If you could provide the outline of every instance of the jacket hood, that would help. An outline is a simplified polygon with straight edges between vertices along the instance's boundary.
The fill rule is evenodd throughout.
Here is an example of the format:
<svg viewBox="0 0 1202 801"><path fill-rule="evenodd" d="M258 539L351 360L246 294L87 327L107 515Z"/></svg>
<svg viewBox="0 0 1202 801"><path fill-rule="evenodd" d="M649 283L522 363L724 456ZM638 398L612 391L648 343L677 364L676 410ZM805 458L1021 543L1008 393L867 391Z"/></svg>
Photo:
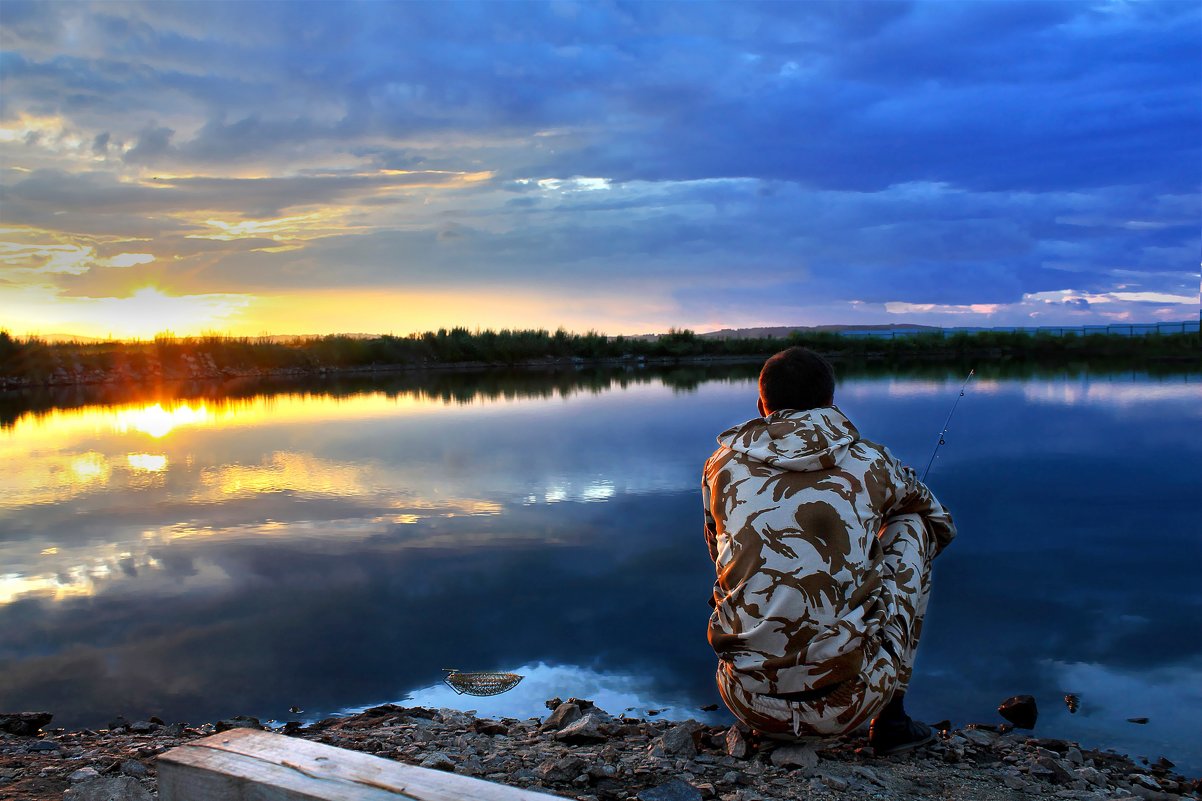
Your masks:
<svg viewBox="0 0 1202 801"><path fill-rule="evenodd" d="M799 472L829 469L835 467L846 455L851 445L860 439L858 430L836 406L830 406L805 411L781 410L765 417L757 418L723 432L718 438L719 444L754 460L782 469Z"/></svg>

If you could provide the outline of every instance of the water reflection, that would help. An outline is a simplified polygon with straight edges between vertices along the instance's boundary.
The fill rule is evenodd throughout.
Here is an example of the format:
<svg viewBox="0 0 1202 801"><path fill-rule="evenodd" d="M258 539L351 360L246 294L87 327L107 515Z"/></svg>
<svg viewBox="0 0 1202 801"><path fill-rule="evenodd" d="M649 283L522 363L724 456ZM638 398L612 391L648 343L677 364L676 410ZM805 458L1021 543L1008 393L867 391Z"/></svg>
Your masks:
<svg viewBox="0 0 1202 801"><path fill-rule="evenodd" d="M242 713L283 720L298 702L314 716L385 701L455 705L438 682L447 664L526 674L523 684L496 699L472 699L483 715L539 715L548 696L588 696L613 712L669 707L665 715L688 717L717 700L704 630L712 572L699 532L698 472L716 433L754 413L752 372L740 366L722 377L716 368L659 375L614 373L514 378L441 376L434 386L415 386L413 376L262 394L262 386L239 397L132 398L123 404L15 410L0 435L0 676L0 707L50 708L61 725L98 725L117 713L198 721ZM930 480L956 514L962 537L942 558L912 696L915 711L931 719L991 720L1001 698L1027 691L1041 699L1041 731L1170 756L1188 770L1202 770L1202 748L1185 746L1202 680L1202 646L1188 634L1202 617L1202 595L1193 576L1202 553L1193 501L1199 479L1199 375L982 377L962 403ZM964 374L946 369L941 375L848 377L839 386L839 403L863 432L912 463L924 463ZM1067 692L1081 696L1075 717L1059 702ZM1124 721L1149 716L1146 728Z"/></svg>
<svg viewBox="0 0 1202 801"><path fill-rule="evenodd" d="M725 714L696 707L687 695L667 696L644 675L602 671L577 665L552 665L537 663L514 666L511 671L525 677L515 688L497 696L465 699L443 684L432 684L409 691L403 697L387 699L404 705L437 708L463 708L467 703L482 717L526 719L545 716L548 710L546 701L553 698L586 698L615 716L643 717L661 715L669 719L693 718L705 722L717 723L726 720ZM351 714L369 708L371 704L340 710Z"/></svg>

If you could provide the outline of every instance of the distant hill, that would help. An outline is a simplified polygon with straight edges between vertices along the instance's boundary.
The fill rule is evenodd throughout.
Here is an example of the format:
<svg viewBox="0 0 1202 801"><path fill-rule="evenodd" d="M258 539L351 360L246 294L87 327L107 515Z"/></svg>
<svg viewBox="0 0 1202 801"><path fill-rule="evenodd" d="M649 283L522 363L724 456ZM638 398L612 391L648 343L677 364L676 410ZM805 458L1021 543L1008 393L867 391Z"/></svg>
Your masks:
<svg viewBox="0 0 1202 801"><path fill-rule="evenodd" d="M910 332L923 330L940 331L940 327L908 324L880 324L876 325L837 325L760 327L732 329L728 328L699 334L701 338L719 339L783 338L794 332L809 333L836 333L846 331L883 331L902 330Z"/></svg>
<svg viewBox="0 0 1202 801"><path fill-rule="evenodd" d="M74 334L52 333L40 333L27 336L22 335L17 337L19 339L25 339L30 337L34 337L48 343L92 343L110 341L108 337L91 337Z"/></svg>

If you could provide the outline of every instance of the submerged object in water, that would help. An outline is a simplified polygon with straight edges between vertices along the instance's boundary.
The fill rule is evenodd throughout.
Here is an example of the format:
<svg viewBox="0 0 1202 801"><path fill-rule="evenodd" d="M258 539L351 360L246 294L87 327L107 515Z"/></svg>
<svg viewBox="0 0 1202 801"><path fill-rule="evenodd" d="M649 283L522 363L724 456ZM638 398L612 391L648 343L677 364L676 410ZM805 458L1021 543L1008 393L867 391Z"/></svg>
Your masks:
<svg viewBox="0 0 1202 801"><path fill-rule="evenodd" d="M445 683L459 694L467 694L475 696L489 696L501 694L514 688L524 677L515 673L492 672L464 673L454 669L445 669L448 674L444 679Z"/></svg>

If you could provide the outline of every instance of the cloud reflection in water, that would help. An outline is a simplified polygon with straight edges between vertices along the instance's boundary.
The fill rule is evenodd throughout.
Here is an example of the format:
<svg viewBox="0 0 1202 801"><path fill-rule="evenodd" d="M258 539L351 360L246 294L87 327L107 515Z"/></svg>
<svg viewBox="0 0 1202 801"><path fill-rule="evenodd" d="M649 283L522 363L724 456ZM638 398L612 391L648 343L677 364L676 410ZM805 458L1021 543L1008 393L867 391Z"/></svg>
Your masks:
<svg viewBox="0 0 1202 801"><path fill-rule="evenodd" d="M399 698L434 704L442 668L529 670L515 716L539 715L546 696L613 694L602 706L670 706L684 717L717 700L704 630L712 573L699 532L698 471L718 432L753 415L751 381L644 382L572 395L551 376L519 393L473 396L458 384L445 391L271 396L205 402L206 422L182 423L161 437L117 423L119 407L91 407L23 417L0 433L0 453L6 458L0 514L0 672L0 705L49 707L62 725L95 725L118 713L200 721L241 712L282 720L296 703L318 715ZM1196 420L1196 376L991 379L965 399L930 478L955 515L962 535L941 561L912 698L919 715L990 720L998 700L1016 692L1035 692L1045 715L1040 731L1164 749L1178 764L1202 766L1202 754L1179 745L1190 722L1155 686L1183 688L1196 677L1200 646L1180 636L1181 620L1202 620L1202 600L1192 579L1201 554L1191 498L1202 448L1188 433ZM847 380L839 386L839 402L864 433L913 463L924 463L962 376ZM1092 704L1108 695L1140 700L1152 722L1138 732ZM1053 709L1072 690L1092 713L1071 720Z"/></svg>

